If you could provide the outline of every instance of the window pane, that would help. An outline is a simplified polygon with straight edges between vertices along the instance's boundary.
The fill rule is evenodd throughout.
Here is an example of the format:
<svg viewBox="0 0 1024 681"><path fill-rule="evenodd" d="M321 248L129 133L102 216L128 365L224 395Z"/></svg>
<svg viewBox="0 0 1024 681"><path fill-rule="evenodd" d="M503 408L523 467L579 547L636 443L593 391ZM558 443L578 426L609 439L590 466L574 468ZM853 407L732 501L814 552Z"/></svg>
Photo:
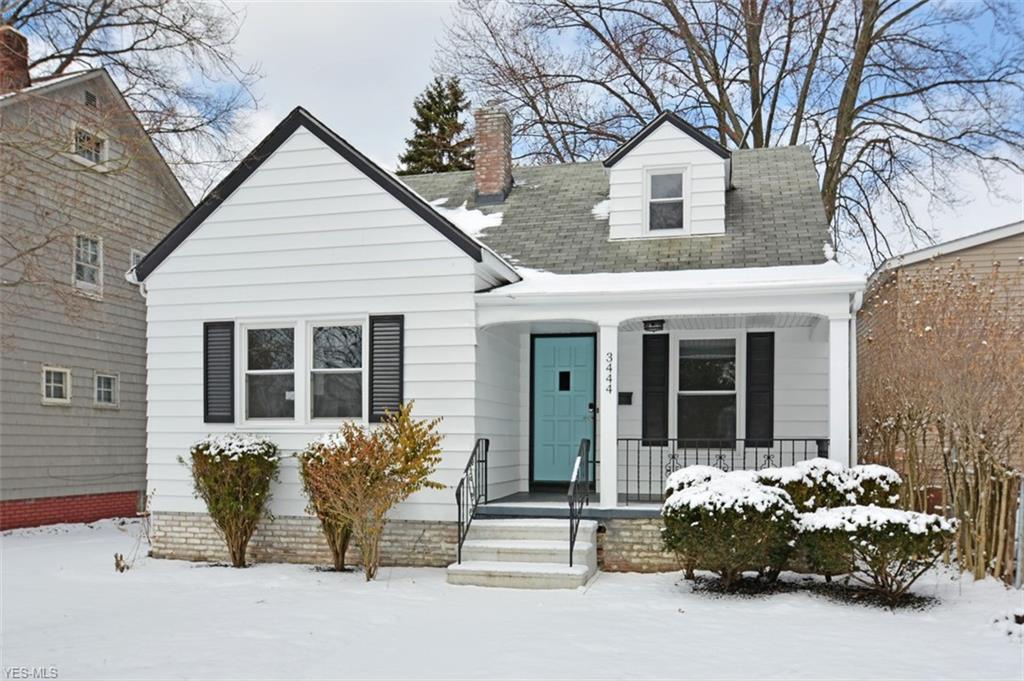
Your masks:
<svg viewBox="0 0 1024 681"><path fill-rule="evenodd" d="M678 437L682 439L696 439L720 442L722 446L731 446L735 438L736 412L735 395L679 395L677 405Z"/></svg>
<svg viewBox="0 0 1024 681"><path fill-rule="evenodd" d="M99 273L99 269L88 265L80 264L81 263L75 265L75 277L78 282L98 285Z"/></svg>
<svg viewBox="0 0 1024 681"><path fill-rule="evenodd" d="M66 375L64 372L47 370L45 373L44 386L44 397L51 399L66 399Z"/></svg>
<svg viewBox="0 0 1024 681"><path fill-rule="evenodd" d="M682 174L678 173L669 174L651 175L651 199L678 198L682 198Z"/></svg>
<svg viewBox="0 0 1024 681"><path fill-rule="evenodd" d="M292 369L294 365L294 328L277 328L275 329L248 329L248 360L247 369L252 370Z"/></svg>
<svg viewBox="0 0 1024 681"><path fill-rule="evenodd" d="M362 417L362 373L313 373L311 377L312 383L312 417L317 418L342 417Z"/></svg>
<svg viewBox="0 0 1024 681"><path fill-rule="evenodd" d="M313 343L313 368L361 368L362 350L361 327L345 327L315 327Z"/></svg>
<svg viewBox="0 0 1024 681"><path fill-rule="evenodd" d="M703 339L701 340L680 340L679 361L679 391L692 391L735 390L735 339Z"/></svg>
<svg viewBox="0 0 1024 681"><path fill-rule="evenodd" d="M116 379L111 376L96 376L96 401L100 403L111 404L115 403L115 389Z"/></svg>
<svg viewBox="0 0 1024 681"><path fill-rule="evenodd" d="M264 375L247 375L246 380L247 418L294 418L294 374L266 374Z"/></svg>
<svg viewBox="0 0 1024 681"><path fill-rule="evenodd" d="M650 230L679 229L683 229L683 204L681 202L649 203L650 215L649 226Z"/></svg>

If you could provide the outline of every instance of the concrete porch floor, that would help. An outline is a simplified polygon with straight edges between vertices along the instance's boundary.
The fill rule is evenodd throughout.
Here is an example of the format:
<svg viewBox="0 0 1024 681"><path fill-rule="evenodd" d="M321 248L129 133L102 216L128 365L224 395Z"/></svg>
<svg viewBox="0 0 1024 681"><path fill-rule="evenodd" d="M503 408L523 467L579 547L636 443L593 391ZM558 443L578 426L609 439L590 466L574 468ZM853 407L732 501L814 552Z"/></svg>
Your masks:
<svg viewBox="0 0 1024 681"><path fill-rule="evenodd" d="M475 516L483 518L564 518L568 519L569 511L566 492L534 491L532 492L519 492L496 499L490 500L478 507ZM586 519L619 518L651 518L660 516L661 503L646 499L627 499L625 495L619 495L619 506L601 509L599 495L595 492L590 495L590 503L583 508L582 517Z"/></svg>

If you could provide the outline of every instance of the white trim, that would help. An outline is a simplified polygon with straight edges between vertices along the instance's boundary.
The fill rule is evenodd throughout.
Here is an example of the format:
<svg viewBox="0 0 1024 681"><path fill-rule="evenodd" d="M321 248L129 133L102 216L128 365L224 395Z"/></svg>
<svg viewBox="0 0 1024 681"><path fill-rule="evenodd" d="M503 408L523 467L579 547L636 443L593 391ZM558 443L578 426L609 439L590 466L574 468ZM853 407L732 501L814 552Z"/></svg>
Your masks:
<svg viewBox="0 0 1024 681"><path fill-rule="evenodd" d="M305 373L307 377L305 391L308 398L305 413L309 423L320 424L340 424L346 422L360 422L365 420L368 406L368 370L368 319L330 320L313 320L306 323L307 332L305 365ZM361 412L358 416L340 417L313 417L312 373L350 374L359 372L361 381ZM359 327L361 336L360 341L361 356L360 367L340 369L313 369L313 345L314 339L313 328L332 327Z"/></svg>
<svg viewBox="0 0 1024 681"><path fill-rule="evenodd" d="M76 123L70 126L71 138L71 149L65 155L73 161L97 172L104 173L109 172L111 168L107 164L109 160L110 138L106 134L96 131L88 126ZM81 155L78 151L78 132L82 132L91 136L100 142L99 161L94 161Z"/></svg>
<svg viewBox="0 0 1024 681"><path fill-rule="evenodd" d="M103 237L95 233L83 232L75 232L72 247L72 285L74 289L90 297L102 298L104 289L104 248ZM90 239L97 242L98 265L83 263L86 267L98 267L97 284L81 281L77 277L78 256L78 238Z"/></svg>
<svg viewBox="0 0 1024 681"><path fill-rule="evenodd" d="M690 220L689 215L691 203L690 194L691 169L689 164L682 165L650 166L644 167L644 184L642 214L642 238L661 238L685 236L690 234ZM650 226L650 204L655 203L672 203L677 201L682 201L682 224L680 229L663 229L653 230ZM677 198L661 199L652 199L651 194L651 186L653 177L657 175L673 175L680 174L681 196Z"/></svg>
<svg viewBox="0 0 1024 681"><path fill-rule="evenodd" d="M72 372L70 368L43 364L41 367L40 380L41 394L41 403L45 405L67 405L71 403L72 397ZM63 373L65 376L65 398L58 398L46 397L46 372Z"/></svg>
<svg viewBox="0 0 1024 681"><path fill-rule="evenodd" d="M137 265L136 258L137 256L139 263L146 256L146 252L142 250L134 248L130 248L129 257L129 266L128 271L133 271Z"/></svg>
<svg viewBox="0 0 1024 681"><path fill-rule="evenodd" d="M115 409L120 408L120 375L112 372L104 372L94 371L93 384L93 407ZM102 402L98 400L98 381L101 377L113 379L112 392L112 402Z"/></svg>
<svg viewBox="0 0 1024 681"><path fill-rule="evenodd" d="M237 411L236 416L236 424L258 429L262 424L279 425L297 423L300 413L298 404L300 392L298 376L298 361L301 356L298 329L300 325L296 320L275 322L267 321L235 323L239 336L237 344L239 355L236 365L238 369L238 385L240 389L236 390ZM291 373L293 377L293 416L289 418L249 418L247 412L247 376L251 373L255 375L285 375ZM293 360L291 369L263 370L254 370L250 372L248 368L248 331L262 329L287 329L293 329Z"/></svg>
<svg viewBox="0 0 1024 681"><path fill-rule="evenodd" d="M902 266L922 262L938 256L952 253L1024 233L1024 221L1020 221L993 228L893 257L886 260L876 269L876 274Z"/></svg>

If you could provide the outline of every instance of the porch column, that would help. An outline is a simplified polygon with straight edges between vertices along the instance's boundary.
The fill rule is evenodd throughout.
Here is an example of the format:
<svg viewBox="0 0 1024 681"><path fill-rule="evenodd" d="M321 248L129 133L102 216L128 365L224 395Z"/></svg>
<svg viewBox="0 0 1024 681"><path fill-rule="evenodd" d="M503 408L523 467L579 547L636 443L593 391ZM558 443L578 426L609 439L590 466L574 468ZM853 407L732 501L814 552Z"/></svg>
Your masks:
<svg viewBox="0 0 1024 681"><path fill-rule="evenodd" d="M618 505L617 484L617 457L618 449L617 436L618 394L617 385L618 341L619 328L617 324L601 324L599 332L598 387L598 415L597 442L599 458L599 494L601 507L613 507Z"/></svg>
<svg viewBox="0 0 1024 681"><path fill-rule="evenodd" d="M850 458L850 373L849 369L850 357L850 315L830 316L829 327L829 431L830 443L829 458L837 460L846 465L852 465Z"/></svg>

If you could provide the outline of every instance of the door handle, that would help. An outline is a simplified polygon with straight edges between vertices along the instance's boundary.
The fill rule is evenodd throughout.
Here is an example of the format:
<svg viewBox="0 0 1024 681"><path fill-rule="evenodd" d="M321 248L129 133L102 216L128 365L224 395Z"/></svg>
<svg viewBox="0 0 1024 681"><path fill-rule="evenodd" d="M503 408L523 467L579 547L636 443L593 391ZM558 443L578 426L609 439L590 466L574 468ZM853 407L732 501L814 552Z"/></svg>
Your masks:
<svg viewBox="0 0 1024 681"><path fill-rule="evenodd" d="M594 402L589 402L588 405L588 410L592 413L597 413L598 410Z"/></svg>

